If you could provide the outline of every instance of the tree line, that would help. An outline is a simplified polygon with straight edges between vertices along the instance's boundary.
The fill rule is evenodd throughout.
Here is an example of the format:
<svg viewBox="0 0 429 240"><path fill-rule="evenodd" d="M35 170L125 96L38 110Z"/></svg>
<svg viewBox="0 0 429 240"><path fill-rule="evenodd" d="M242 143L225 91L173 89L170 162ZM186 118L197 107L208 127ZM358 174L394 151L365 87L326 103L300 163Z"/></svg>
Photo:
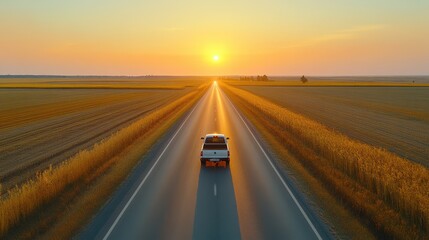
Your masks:
<svg viewBox="0 0 429 240"><path fill-rule="evenodd" d="M261 75L263 76L257 75L256 77L252 76L245 76L238 78L241 80L257 81L269 81L269 77L268 79L267 75Z"/></svg>

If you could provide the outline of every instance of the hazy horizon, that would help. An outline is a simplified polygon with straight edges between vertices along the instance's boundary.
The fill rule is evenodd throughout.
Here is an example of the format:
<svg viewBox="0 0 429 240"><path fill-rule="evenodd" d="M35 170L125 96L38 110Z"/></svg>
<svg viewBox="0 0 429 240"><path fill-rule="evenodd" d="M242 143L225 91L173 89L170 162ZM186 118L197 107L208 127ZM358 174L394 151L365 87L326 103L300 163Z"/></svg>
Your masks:
<svg viewBox="0 0 429 240"><path fill-rule="evenodd" d="M125 4L119 1L108 0L61 2L50 0L34 1L21 1L5 0L0 3L0 31L4 33L0 39L0 75L60 75L135 76L150 75L191 76L250 75L265 74L273 76L386 76L429 75L429 26L429 1L418 1L410 2L381 0L377 1L333 1L323 3L315 0L299 1L228 1L206 2L193 0L181 1L129 1Z"/></svg>
<svg viewBox="0 0 429 240"><path fill-rule="evenodd" d="M305 76L311 78L321 78L319 79L328 78L336 79L341 78L386 78L392 79L401 78L418 78L429 79L429 75L277 75L257 74L253 75L249 74L219 75L155 75L151 74L143 75L82 75L76 74L72 75L40 74L0 74L0 78L54 78L58 77L63 78L99 78L97 77L106 78L183 78L192 77L190 78L199 77L231 77L235 78L248 76L251 77L266 75L271 79L288 78L300 78L301 76Z"/></svg>

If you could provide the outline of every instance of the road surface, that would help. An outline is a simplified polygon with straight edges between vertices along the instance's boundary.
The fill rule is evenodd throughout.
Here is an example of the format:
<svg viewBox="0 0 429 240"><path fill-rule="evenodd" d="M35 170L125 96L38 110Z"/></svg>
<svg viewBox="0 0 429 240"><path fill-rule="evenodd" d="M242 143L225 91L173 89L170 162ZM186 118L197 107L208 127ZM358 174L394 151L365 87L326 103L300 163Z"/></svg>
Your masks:
<svg viewBox="0 0 429 240"><path fill-rule="evenodd" d="M165 138L159 141L107 203L76 238L81 239L327 239L332 238L327 228L306 205L298 191L287 181L287 177L282 169L277 167L276 160L271 157L253 129L218 86L215 82L196 105L172 130ZM200 137L212 132L223 133L230 137L231 164L228 168L209 168L201 167L199 157L202 141Z"/></svg>

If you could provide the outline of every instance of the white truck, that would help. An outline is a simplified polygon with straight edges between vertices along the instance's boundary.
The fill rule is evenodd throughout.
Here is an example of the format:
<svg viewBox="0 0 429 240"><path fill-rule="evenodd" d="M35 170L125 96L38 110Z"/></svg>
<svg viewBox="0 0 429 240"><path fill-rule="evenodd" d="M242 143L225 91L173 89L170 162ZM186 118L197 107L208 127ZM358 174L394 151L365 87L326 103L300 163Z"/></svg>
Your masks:
<svg viewBox="0 0 429 240"><path fill-rule="evenodd" d="M208 134L204 137L201 137L204 141L202 145L200 157L201 165L205 166L209 163L214 163L225 162L229 166L230 158L230 153L228 143L229 138L224 136L224 134Z"/></svg>

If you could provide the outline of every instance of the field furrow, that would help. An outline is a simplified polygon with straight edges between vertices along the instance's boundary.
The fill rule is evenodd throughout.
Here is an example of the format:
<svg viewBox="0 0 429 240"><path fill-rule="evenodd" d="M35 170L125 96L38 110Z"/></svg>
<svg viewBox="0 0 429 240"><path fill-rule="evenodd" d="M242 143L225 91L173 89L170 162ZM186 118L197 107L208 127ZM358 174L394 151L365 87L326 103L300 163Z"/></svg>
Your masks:
<svg viewBox="0 0 429 240"><path fill-rule="evenodd" d="M81 150L89 147L154 110L188 92L189 88L182 90L146 90L109 92L105 97L106 101L101 101L102 95L97 94L96 101L85 93L84 98L73 99L64 103L65 107L62 111L55 111L59 106L58 102L40 104L35 106L26 106L15 112L17 114L2 115L4 119L8 119L8 127L0 130L0 181L4 190L22 182L33 176L35 172L45 169L51 165L55 165L72 156ZM46 109L45 105L54 106L51 112L47 111L42 114L31 109ZM24 121L17 121L15 126L11 125L13 118L19 119L24 116L27 124L20 124ZM6 110L2 112L12 113Z"/></svg>
<svg viewBox="0 0 429 240"><path fill-rule="evenodd" d="M423 87L418 88L408 87L401 88L383 87L372 88L368 87L279 87L247 86L242 86L241 88L271 100L293 111L309 117L335 130L368 144L386 149L400 156L429 167L429 130L429 121L426 117L429 113L429 88ZM414 116L410 113L420 113Z"/></svg>
<svg viewBox="0 0 429 240"><path fill-rule="evenodd" d="M429 174L428 168L400 157L387 151L353 139L300 114L295 113L280 105L269 101L264 98L243 90L222 84L224 88L237 104L263 132L268 133L268 140L277 139L275 144L280 152L286 149L287 153L284 157L285 165L292 166L295 160L299 161L299 166L303 166L312 176L325 185L326 190L342 204L356 214L379 237L383 239L425 239L429 228L427 207L429 198L427 188ZM394 120L382 114L378 115L366 109L354 109L340 105L335 111L326 111L331 115L329 119L361 131L369 136L373 127L375 136L384 141L386 137L397 138L399 133L394 130L400 126L394 125ZM404 139L391 145L399 148L403 152L407 151L404 146L410 146L417 141L412 135L410 139ZM319 105L313 105L314 108L323 108L325 102L319 101ZM344 115L351 118L349 122L344 122ZM283 99L288 100L288 95L283 93ZM366 110L367 116L359 115ZM271 90L270 96L274 96L275 91ZM361 123L369 124L358 128ZM300 98L303 103L307 98ZM332 107L328 101L327 106ZM324 113L316 110L313 112Z"/></svg>

